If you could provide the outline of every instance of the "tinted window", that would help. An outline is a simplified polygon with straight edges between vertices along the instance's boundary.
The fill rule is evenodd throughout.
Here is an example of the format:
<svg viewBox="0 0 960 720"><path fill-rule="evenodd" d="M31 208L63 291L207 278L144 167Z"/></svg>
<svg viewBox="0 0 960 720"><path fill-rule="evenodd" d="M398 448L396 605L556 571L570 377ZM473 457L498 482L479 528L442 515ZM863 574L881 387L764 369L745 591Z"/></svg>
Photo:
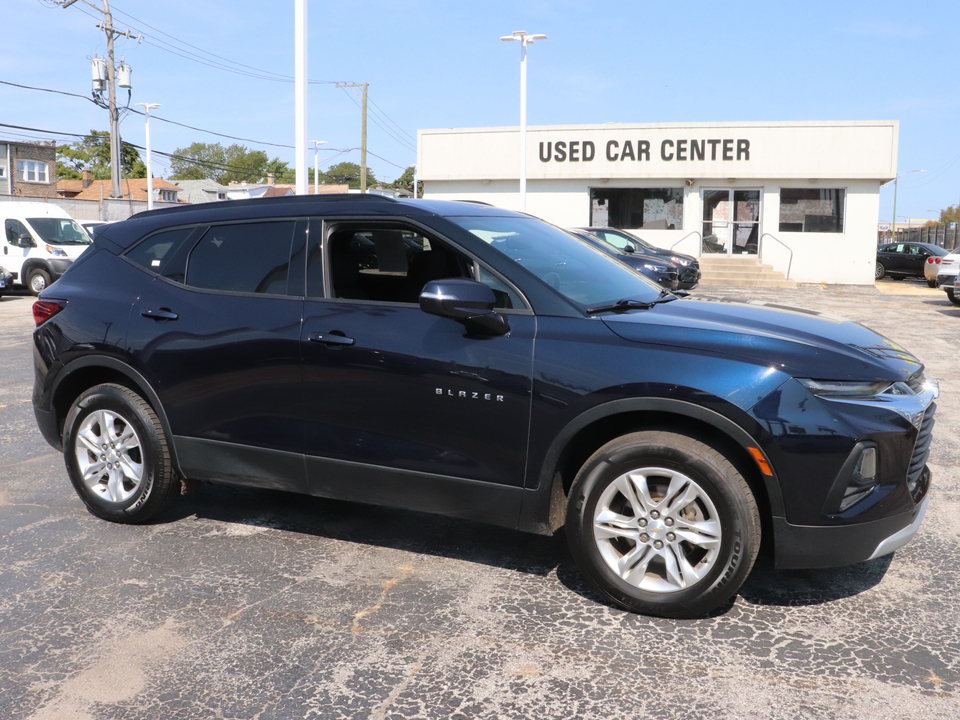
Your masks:
<svg viewBox="0 0 960 720"><path fill-rule="evenodd" d="M162 272L165 264L173 255L175 249L192 233L192 228L183 228L157 233L147 238L127 253L126 257L142 267L158 274Z"/></svg>
<svg viewBox="0 0 960 720"><path fill-rule="evenodd" d="M288 289L288 275L291 245L296 224L292 221L224 225L211 227L191 252L187 265L186 284L200 288L224 291L272 294L286 294Z"/></svg>

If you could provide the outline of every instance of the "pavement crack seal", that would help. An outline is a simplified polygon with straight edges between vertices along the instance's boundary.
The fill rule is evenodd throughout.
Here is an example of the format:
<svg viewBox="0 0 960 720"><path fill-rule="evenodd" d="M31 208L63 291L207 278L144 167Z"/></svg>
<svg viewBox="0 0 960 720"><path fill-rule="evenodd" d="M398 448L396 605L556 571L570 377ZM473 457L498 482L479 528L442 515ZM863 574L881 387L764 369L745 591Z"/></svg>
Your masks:
<svg viewBox="0 0 960 720"><path fill-rule="evenodd" d="M399 569L401 573L399 577L393 578L384 583L383 589L380 597L377 603L372 607L362 610L354 615L352 627L353 632L358 633L364 631L360 625L360 621L369 615L378 612L382 607L391 589L409 576L414 569L410 566L401 566Z"/></svg>

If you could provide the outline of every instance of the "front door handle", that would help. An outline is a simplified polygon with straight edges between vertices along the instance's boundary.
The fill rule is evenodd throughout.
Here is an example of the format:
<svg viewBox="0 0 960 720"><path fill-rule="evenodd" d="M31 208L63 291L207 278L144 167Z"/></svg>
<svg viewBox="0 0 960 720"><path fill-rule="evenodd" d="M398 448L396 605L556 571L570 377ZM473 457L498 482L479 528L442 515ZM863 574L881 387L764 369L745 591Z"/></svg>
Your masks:
<svg viewBox="0 0 960 720"><path fill-rule="evenodd" d="M157 320L177 320L179 316L175 313L166 308L162 308L155 310L147 308L141 311L141 315L146 318Z"/></svg>
<svg viewBox="0 0 960 720"><path fill-rule="evenodd" d="M331 345L344 345L349 346L355 344L355 339L347 337L338 331L334 331L331 333L324 334L316 333L310 335L309 340L312 342Z"/></svg>

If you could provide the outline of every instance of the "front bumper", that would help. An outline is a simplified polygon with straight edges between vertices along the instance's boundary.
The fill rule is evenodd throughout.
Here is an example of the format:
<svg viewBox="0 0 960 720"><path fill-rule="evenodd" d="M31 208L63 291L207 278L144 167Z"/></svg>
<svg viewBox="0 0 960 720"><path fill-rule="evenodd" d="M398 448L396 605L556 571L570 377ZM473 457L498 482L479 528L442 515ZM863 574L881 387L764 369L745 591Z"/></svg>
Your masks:
<svg viewBox="0 0 960 720"><path fill-rule="evenodd" d="M772 524L777 548L775 564L778 569L811 569L839 567L873 559L892 553L907 544L917 532L926 512L929 502L929 496L925 496L921 502L910 512L865 523L841 526L794 526L781 517L775 517ZM926 480L930 480L929 469Z"/></svg>

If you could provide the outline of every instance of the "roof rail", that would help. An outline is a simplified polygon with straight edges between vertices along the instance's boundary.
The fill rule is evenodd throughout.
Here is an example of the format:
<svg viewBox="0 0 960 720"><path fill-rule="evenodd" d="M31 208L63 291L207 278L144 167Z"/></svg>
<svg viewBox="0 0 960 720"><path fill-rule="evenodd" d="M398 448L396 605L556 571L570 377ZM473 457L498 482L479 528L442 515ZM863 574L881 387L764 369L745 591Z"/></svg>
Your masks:
<svg viewBox="0 0 960 720"><path fill-rule="evenodd" d="M357 193L336 193L338 194L294 196L219 201L235 206L245 207L264 204L277 205L308 205L316 203L351 202L377 202L398 203L396 199L380 195ZM215 203L185 204L181 206L144 211L137 213L131 217L139 218L172 213L187 212L192 210L207 209Z"/></svg>

